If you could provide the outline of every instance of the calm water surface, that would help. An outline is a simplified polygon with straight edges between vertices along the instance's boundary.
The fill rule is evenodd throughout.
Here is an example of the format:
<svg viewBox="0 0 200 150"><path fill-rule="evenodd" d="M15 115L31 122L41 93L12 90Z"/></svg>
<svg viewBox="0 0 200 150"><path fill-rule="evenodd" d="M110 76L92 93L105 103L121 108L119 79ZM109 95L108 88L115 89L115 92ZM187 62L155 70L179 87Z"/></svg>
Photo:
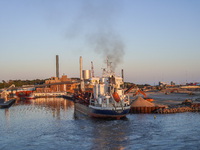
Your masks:
<svg viewBox="0 0 200 150"><path fill-rule="evenodd" d="M156 115L156 119L154 119L154 114L136 114L128 115L126 119L120 120L101 120L81 117L77 118L74 113L74 106L73 102L60 98L50 98L46 99L41 99L19 102L8 109L0 109L0 149L6 149L11 150L22 149L26 150L33 149L77 149L157 149L200 149L200 113L185 113L162 115Z"/></svg>

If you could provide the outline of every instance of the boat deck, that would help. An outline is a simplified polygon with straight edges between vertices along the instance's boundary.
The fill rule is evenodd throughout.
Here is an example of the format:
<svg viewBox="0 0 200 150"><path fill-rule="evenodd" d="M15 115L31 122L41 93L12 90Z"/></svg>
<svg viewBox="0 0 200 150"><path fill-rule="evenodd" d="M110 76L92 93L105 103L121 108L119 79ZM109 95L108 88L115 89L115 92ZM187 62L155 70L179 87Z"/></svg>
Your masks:
<svg viewBox="0 0 200 150"><path fill-rule="evenodd" d="M14 104L16 100L17 99L12 99L8 101L4 102L6 101L4 99L0 99L0 108L9 108L9 107L13 105L11 104Z"/></svg>

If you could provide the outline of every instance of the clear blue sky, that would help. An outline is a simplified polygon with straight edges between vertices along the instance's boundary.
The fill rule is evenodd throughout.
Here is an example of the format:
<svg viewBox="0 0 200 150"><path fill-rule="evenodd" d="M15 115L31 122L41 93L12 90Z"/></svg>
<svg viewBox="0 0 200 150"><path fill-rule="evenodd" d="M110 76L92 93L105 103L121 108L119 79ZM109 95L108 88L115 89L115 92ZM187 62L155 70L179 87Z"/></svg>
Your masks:
<svg viewBox="0 0 200 150"><path fill-rule="evenodd" d="M79 57L83 56L83 69L90 69L90 61L94 62L95 75L101 75L101 68L105 66L104 62L106 55L113 56L113 60L117 61L115 72L119 76L123 67L125 75L125 81L140 83L158 84L158 81L181 83L200 81L200 71L199 67L200 61L200 0L168 0L164 1L156 0L76 0L34 0L30 1L24 0L0 0L0 81L12 79L44 79L56 75L55 65L56 54L59 54L60 64L60 75L65 74L69 77L79 77Z"/></svg>

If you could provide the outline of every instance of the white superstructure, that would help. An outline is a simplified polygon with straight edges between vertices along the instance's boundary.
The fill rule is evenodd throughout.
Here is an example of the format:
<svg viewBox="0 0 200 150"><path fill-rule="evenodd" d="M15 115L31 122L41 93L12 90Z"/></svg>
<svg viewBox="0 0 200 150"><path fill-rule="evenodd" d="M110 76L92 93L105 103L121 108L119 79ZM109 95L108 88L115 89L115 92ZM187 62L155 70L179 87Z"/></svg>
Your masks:
<svg viewBox="0 0 200 150"><path fill-rule="evenodd" d="M115 74L111 69L110 63L107 58L107 69L103 69L103 74L101 78L96 78L94 77L90 78L90 84L94 86L93 91L93 98L90 99L90 105L93 106L103 107L112 108L119 108L124 109L124 108L129 106L130 105L129 98L127 95L124 95L124 90L122 89L123 85L123 81L122 77L118 76L115 76Z"/></svg>
<svg viewBox="0 0 200 150"><path fill-rule="evenodd" d="M75 94L74 93L75 108L75 112L79 112L90 116L100 118L98 117L105 118L114 118L119 119L126 116L129 113L130 109L130 105L129 98L128 96L124 94L123 85L123 80L119 75L119 77L114 75L116 74L111 70L111 63L110 63L107 58L107 69L103 69L103 74L101 78L92 76L93 77L89 79L89 84L93 86L93 91L84 91L82 73L82 57L80 57L80 70L81 88L79 92Z"/></svg>

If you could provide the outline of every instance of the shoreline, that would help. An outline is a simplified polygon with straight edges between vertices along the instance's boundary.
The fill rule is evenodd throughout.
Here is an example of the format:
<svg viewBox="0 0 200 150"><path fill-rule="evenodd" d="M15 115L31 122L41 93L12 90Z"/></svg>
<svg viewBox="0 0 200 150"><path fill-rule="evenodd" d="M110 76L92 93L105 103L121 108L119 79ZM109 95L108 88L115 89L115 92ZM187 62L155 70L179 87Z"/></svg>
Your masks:
<svg viewBox="0 0 200 150"><path fill-rule="evenodd" d="M151 112L151 113L166 114L173 113L192 112L200 112L200 100L199 102L200 96L200 92L195 92L191 94L188 91L176 93L171 93L165 94L165 91L148 91L144 93L146 94L148 98L152 98L153 100L153 102L151 102L157 106L159 106L161 107L157 109ZM132 99L134 101L139 96L133 97L133 93L129 93L130 99Z"/></svg>

